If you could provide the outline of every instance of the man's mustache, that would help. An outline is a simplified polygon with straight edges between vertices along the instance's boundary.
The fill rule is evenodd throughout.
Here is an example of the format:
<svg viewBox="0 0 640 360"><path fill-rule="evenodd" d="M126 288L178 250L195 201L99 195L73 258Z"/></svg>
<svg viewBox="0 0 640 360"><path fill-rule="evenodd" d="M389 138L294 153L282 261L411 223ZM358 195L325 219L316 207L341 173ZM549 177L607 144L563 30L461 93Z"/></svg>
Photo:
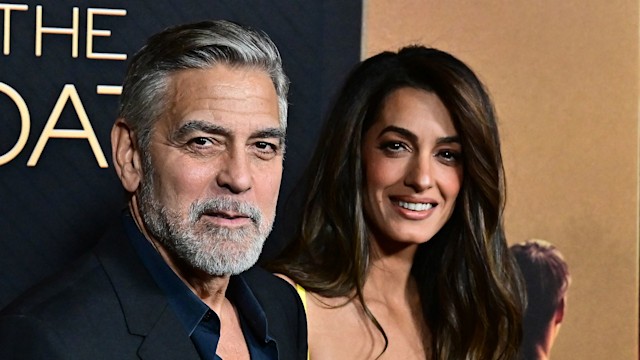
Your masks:
<svg viewBox="0 0 640 360"><path fill-rule="evenodd" d="M241 201L224 196L223 196L202 200L198 200L191 204L189 213L191 222L194 222L198 220L204 215L214 215L222 213L228 214L230 213L234 215L234 217L245 217L251 219L256 226L260 226L262 223L262 213L256 206L249 202Z"/></svg>

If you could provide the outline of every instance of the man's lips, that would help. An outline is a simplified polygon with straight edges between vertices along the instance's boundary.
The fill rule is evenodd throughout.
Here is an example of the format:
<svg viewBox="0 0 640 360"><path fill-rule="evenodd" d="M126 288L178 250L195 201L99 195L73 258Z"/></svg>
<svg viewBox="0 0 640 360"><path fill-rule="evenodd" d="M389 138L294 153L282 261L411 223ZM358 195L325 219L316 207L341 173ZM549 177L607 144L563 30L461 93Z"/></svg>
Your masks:
<svg viewBox="0 0 640 360"><path fill-rule="evenodd" d="M197 201L191 205L190 214L190 219L195 222L200 220L211 225L216 226L238 227L243 226L252 225L258 228L262 227L262 215L259 208L255 205L246 201L241 201L228 197L221 196Z"/></svg>
<svg viewBox="0 0 640 360"><path fill-rule="evenodd" d="M207 212L203 215L205 215L213 217L219 217L227 219L249 218L251 217L249 216L244 214L231 212Z"/></svg>
<svg viewBox="0 0 640 360"><path fill-rule="evenodd" d="M230 212L207 212L202 215L207 218L207 220L219 225L224 226L243 226L253 222L253 219L249 216L245 214L236 213Z"/></svg>

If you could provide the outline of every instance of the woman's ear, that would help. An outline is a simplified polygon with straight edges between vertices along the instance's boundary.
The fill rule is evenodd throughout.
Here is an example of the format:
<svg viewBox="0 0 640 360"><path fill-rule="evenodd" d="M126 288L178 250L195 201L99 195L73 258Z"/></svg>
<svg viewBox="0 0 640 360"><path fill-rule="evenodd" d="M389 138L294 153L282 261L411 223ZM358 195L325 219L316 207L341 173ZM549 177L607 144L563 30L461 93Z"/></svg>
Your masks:
<svg viewBox="0 0 640 360"><path fill-rule="evenodd" d="M132 193L136 191L142 179L142 171L140 154L137 148L135 137L133 132L126 120L120 118L116 120L111 131L112 155L116 172L123 186L128 192Z"/></svg>

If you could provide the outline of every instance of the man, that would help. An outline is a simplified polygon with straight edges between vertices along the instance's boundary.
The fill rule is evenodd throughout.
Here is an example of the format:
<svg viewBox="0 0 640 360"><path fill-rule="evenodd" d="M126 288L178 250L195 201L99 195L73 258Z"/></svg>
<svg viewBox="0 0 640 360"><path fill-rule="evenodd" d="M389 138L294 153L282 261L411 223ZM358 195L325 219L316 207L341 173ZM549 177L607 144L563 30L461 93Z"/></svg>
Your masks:
<svg viewBox="0 0 640 360"><path fill-rule="evenodd" d="M265 34L225 21L209 21L171 28L153 36L134 57L125 78L119 116L111 132L114 167L130 197L128 209L93 250L62 274L42 285L4 310L0 317L0 359L43 359L301 359L306 358L306 322L299 298L287 283L253 266L273 223L282 170L286 124L288 84L277 48Z"/></svg>
<svg viewBox="0 0 640 360"><path fill-rule="evenodd" d="M550 353L564 317L566 307L567 291L571 281L567 265L561 253L551 244L543 240L534 239L521 244L513 245L510 249L520 267L526 286L528 302L524 320L524 335L521 350L522 357L527 360L546 360L550 358Z"/></svg>

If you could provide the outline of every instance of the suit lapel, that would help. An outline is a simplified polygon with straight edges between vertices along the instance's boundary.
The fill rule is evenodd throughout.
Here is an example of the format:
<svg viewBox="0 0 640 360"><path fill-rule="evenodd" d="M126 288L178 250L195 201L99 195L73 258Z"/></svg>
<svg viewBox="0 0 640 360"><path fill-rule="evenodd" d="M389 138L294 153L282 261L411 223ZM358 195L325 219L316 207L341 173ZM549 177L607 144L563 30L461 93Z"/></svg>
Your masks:
<svg viewBox="0 0 640 360"><path fill-rule="evenodd" d="M176 359L200 359L200 358L192 342L186 334L182 334L176 337L176 326L181 326L170 308L167 306L148 333L140 347L138 354L141 359L149 360Z"/></svg>
<svg viewBox="0 0 640 360"><path fill-rule="evenodd" d="M102 240L95 251L106 272L119 299L126 322L130 333L144 338L138 351L141 358L146 359L200 359L196 349L177 318L169 306L166 298L144 266L129 241L120 220Z"/></svg>

